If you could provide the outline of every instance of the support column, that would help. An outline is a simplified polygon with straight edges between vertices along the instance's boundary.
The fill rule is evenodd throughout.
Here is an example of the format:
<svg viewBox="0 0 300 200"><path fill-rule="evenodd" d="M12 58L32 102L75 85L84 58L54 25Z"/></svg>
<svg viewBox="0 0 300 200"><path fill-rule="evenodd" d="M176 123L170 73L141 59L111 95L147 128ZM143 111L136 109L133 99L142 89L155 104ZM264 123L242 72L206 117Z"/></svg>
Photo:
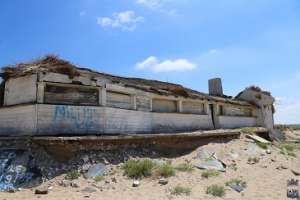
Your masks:
<svg viewBox="0 0 300 200"><path fill-rule="evenodd" d="M99 105L104 106L106 106L106 90L105 85L103 88L102 86L99 90Z"/></svg>
<svg viewBox="0 0 300 200"><path fill-rule="evenodd" d="M136 99L136 95L134 94L132 94L131 97L131 101L132 109L135 110L137 109Z"/></svg>
<svg viewBox="0 0 300 200"><path fill-rule="evenodd" d="M37 85L37 103L41 103L40 104L44 103L44 95L45 85L47 85L43 82L38 82Z"/></svg>
<svg viewBox="0 0 300 200"><path fill-rule="evenodd" d="M179 100L177 102L177 112L181 113L182 111L182 102L183 101Z"/></svg>

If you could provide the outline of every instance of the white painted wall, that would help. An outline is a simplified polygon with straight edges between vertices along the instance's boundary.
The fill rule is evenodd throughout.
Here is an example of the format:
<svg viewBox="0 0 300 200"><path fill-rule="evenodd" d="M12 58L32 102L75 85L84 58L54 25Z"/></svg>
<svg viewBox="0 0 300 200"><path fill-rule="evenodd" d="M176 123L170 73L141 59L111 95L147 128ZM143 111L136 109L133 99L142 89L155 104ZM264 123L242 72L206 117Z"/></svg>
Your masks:
<svg viewBox="0 0 300 200"><path fill-rule="evenodd" d="M38 105L9 107L0 109L0 134L19 135L30 135L34 134L43 135L55 135L57 134L70 135L107 134L145 133L156 132L170 132L201 129L209 129L213 127L209 115L202 115L171 113L156 113L113 108L106 107L90 106L51 105L39 104Z"/></svg>
<svg viewBox="0 0 300 200"><path fill-rule="evenodd" d="M7 81L6 80L5 87L4 106L14 105L18 104L31 103L36 102L37 84L37 76L36 74L34 75L27 76L16 78L12 78Z"/></svg>
<svg viewBox="0 0 300 200"><path fill-rule="evenodd" d="M250 127L257 126L257 119L254 117L250 117L232 116L220 116L218 117L219 121L219 124L221 128L235 128L246 127Z"/></svg>
<svg viewBox="0 0 300 200"><path fill-rule="evenodd" d="M36 105L21 105L23 106L6 107L0 108L0 135L31 135L36 133Z"/></svg>

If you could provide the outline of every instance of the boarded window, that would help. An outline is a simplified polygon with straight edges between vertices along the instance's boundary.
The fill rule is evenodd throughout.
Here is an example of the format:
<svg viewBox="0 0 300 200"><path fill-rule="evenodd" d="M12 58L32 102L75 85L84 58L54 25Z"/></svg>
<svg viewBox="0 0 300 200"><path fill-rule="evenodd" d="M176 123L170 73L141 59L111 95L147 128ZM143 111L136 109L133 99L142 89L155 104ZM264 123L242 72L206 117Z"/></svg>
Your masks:
<svg viewBox="0 0 300 200"><path fill-rule="evenodd" d="M45 88L45 92L44 99L45 103L58 104L80 105L98 105L99 92L97 88L90 88L81 86L77 87L67 86L63 86L51 85L47 84Z"/></svg>
<svg viewBox="0 0 300 200"><path fill-rule="evenodd" d="M107 91L106 102L107 100L106 104L107 106L112 107L127 109L131 109L132 108L131 97L130 95L116 92L111 91Z"/></svg>
<svg viewBox="0 0 300 200"><path fill-rule="evenodd" d="M223 107L224 111L224 115L229 116L245 116L249 117L252 116L252 109L248 108L242 108L230 106L225 106Z"/></svg>
<svg viewBox="0 0 300 200"><path fill-rule="evenodd" d="M177 105L176 101L169 100L157 99L153 99L152 103L153 101L152 110L155 112L159 112L168 113L177 112Z"/></svg>
<svg viewBox="0 0 300 200"><path fill-rule="evenodd" d="M182 104L182 112L184 113L201 114L205 114L204 104L199 102L195 102L183 101Z"/></svg>
<svg viewBox="0 0 300 200"><path fill-rule="evenodd" d="M141 95L137 95L136 98L137 110L144 111L150 111L151 107L151 101L149 97L147 96Z"/></svg>

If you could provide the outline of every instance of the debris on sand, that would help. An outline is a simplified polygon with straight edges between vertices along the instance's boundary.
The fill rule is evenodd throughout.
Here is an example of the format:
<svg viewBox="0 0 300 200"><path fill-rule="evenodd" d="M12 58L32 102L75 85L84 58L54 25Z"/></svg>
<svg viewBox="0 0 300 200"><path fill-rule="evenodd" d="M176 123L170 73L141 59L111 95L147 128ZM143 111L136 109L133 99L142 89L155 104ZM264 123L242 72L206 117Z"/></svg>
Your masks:
<svg viewBox="0 0 300 200"><path fill-rule="evenodd" d="M104 176L106 171L106 166L104 164L100 163L97 164L92 166L88 169L88 170L84 175L85 178L87 179L94 178L98 176Z"/></svg>
<svg viewBox="0 0 300 200"><path fill-rule="evenodd" d="M259 142L265 144L270 144L270 141L267 140L261 137L260 136L247 134L246 136L249 138L253 139L254 141Z"/></svg>
<svg viewBox="0 0 300 200"><path fill-rule="evenodd" d="M224 165L221 161L216 158L215 153L210 152L204 149L202 149L198 152L197 157L200 161L199 163L195 164L195 168L196 167L200 169L208 169L217 170L223 172L227 171L226 170Z"/></svg>

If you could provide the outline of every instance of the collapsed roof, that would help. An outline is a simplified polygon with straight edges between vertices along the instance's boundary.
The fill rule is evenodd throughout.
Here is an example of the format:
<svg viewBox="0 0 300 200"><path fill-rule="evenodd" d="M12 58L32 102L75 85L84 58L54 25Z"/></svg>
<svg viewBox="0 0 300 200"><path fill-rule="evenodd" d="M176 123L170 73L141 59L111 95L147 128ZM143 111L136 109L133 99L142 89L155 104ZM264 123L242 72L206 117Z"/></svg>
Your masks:
<svg viewBox="0 0 300 200"><path fill-rule="evenodd" d="M32 74L36 74L42 72L51 72L63 74L67 75L71 78L78 76L85 73L89 73L93 77L102 77L109 80L113 83L121 84L126 87L131 87L145 91L162 95L167 95L178 96L188 98L204 100L215 101L239 105L250 106L254 105L250 103L245 101L238 100L228 96L211 96L205 93L199 92L182 86L182 85L165 82L154 80L150 80L139 78L124 77L112 75L100 72L94 71L90 69L85 68L81 68L71 63L56 56L48 55L41 58L32 61L27 63L21 63L14 65L10 65L2 68L2 72L0 72L0 76L5 81L11 78L15 78L24 76Z"/></svg>

